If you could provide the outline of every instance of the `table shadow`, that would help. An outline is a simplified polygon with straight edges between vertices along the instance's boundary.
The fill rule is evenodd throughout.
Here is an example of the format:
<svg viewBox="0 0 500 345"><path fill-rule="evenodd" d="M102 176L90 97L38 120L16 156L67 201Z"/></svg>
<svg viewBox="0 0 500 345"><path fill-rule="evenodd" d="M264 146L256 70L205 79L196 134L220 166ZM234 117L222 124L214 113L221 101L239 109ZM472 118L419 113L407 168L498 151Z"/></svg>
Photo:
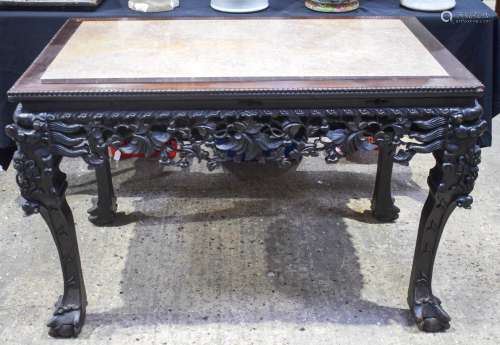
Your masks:
<svg viewBox="0 0 500 345"><path fill-rule="evenodd" d="M412 322L406 309L380 305L362 298L363 280L359 260L346 225L345 218L367 223L376 223L369 213L354 210L349 205L351 199L371 198L374 175L362 172L298 171L281 176L241 180L224 173L208 174L202 173L164 172L145 161L133 163L139 173L127 177L119 171L113 172L119 196L140 196L133 213L119 214L113 226L136 222L134 236L130 241L121 283L122 307L99 313L88 312L86 334L106 324L116 324L122 327L147 324L202 324L209 323L246 324L274 321L302 324L324 322L383 325L394 323L408 325ZM408 176L399 176L394 182L396 194L406 194L409 189L418 200L425 198L425 193L414 183L408 183ZM92 178L90 172L71 184L70 194L95 193L88 183Z"/></svg>

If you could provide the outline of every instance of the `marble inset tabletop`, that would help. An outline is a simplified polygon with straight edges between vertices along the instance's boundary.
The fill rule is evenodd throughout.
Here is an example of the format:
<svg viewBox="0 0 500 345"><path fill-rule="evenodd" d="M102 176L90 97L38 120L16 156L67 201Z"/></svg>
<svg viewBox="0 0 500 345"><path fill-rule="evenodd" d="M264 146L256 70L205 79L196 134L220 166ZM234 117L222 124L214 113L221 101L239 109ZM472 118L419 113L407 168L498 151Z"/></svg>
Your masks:
<svg viewBox="0 0 500 345"><path fill-rule="evenodd" d="M354 19L332 20L310 19L192 20L143 20L83 21L41 77L43 83L87 83L122 81L145 82L149 80L180 81L267 79L387 77L448 77L447 72L406 25L400 19Z"/></svg>

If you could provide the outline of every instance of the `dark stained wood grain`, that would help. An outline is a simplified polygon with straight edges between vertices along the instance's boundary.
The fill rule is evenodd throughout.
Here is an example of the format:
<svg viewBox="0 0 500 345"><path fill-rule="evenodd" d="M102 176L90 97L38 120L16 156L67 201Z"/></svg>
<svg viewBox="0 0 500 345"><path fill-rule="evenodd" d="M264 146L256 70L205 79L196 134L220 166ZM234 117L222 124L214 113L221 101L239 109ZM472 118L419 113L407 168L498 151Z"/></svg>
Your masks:
<svg viewBox="0 0 500 345"><path fill-rule="evenodd" d="M248 78L236 81L167 82L159 81L136 82L78 83L42 83L41 76L78 27L82 21L125 20L146 20L139 18L89 18L87 19L69 19L35 61L16 83L8 93L10 101L70 99L77 100L104 98L110 100L128 98L132 97L137 100L190 98L197 99L209 99L223 96L228 97L287 97L292 96L340 98L351 97L375 97L388 95L392 97L406 97L410 95L418 95L419 97L450 96L479 97L485 87L430 34L416 18L400 18L449 74L449 77L375 77L335 78L327 79L317 78L277 80L260 80ZM170 18L154 20L203 20L215 18ZM325 17L324 20L336 20L353 19L354 17L335 18ZM284 18L269 18L272 20ZM250 17L243 20L252 20ZM357 19L363 21L363 17Z"/></svg>

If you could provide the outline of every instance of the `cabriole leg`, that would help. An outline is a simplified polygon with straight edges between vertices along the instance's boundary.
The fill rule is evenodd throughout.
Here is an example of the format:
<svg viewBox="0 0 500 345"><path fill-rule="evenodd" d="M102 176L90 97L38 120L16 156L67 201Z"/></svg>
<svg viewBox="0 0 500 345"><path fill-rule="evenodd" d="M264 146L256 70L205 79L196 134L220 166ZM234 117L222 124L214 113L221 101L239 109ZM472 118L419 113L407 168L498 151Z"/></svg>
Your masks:
<svg viewBox="0 0 500 345"><path fill-rule="evenodd" d="M49 335L56 337L73 337L79 334L85 319L85 313L87 301L81 266L74 222L72 214L66 200L62 200L59 208L47 208L41 207L40 212L50 229L59 254L63 274L64 286L64 292L56 304L56 309L52 317L47 324L49 328Z"/></svg>
<svg viewBox="0 0 500 345"><path fill-rule="evenodd" d="M429 183L431 189L422 211L419 227L410 283L408 298L408 302L419 328L424 331L434 332L448 329L450 327L449 323L451 319L441 306L441 301L433 295L431 286L433 267L441 235L447 220L449 216L456 206L456 202L443 191L438 191L436 185L440 184L444 172L441 161L442 154L436 154L437 164L430 172Z"/></svg>
<svg viewBox="0 0 500 345"><path fill-rule="evenodd" d="M373 216L379 221L390 222L398 218L400 209L395 206L391 191L391 184L393 164L393 157L395 150L395 145L392 144L392 137L386 135L376 140L377 142L379 151L378 156L377 172L371 207Z"/></svg>
<svg viewBox="0 0 500 345"><path fill-rule="evenodd" d="M431 332L443 331L450 327L450 318L441 306L441 301L432 293L432 280L433 268L439 242L445 225L450 215L456 206L470 208L473 199L468 195L473 190L474 182L477 177L480 158L480 149L476 143L479 136L484 132L486 125L484 121L475 121L479 115L471 112L452 116L451 123L454 127L451 134L443 145L444 149L433 152L437 164L430 171L428 182L430 188L428 197L422 211L417 238L408 296L408 302L419 328L424 331Z"/></svg>
<svg viewBox="0 0 500 345"><path fill-rule="evenodd" d="M58 251L64 280L64 291L56 305L56 309L48 324L50 335L56 337L70 337L77 336L84 322L87 302L73 217L65 198L66 182L66 175L59 170L60 156L51 153L50 149L46 145L46 134L29 127L10 125L7 129L9 135L17 141L18 149L14 158L14 165L17 171L17 179L23 199L23 210L28 214L40 212L51 232ZM27 124L33 124L30 120Z"/></svg>

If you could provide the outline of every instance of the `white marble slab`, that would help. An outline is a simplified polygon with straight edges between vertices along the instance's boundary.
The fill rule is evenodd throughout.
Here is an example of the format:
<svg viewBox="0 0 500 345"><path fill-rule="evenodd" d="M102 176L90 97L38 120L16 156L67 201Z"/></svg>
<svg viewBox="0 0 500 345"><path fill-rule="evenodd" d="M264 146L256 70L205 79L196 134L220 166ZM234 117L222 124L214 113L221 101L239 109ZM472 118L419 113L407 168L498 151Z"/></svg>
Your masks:
<svg viewBox="0 0 500 345"><path fill-rule="evenodd" d="M89 21L83 22L42 76L43 82L55 82L65 80L89 81L110 80L115 81L135 79L142 80L153 79L198 80L207 78L221 80L228 78L254 78L387 77L449 76L446 72L407 27L398 19L344 19L340 20L296 19L272 20L261 19L257 20L149 20Z"/></svg>

